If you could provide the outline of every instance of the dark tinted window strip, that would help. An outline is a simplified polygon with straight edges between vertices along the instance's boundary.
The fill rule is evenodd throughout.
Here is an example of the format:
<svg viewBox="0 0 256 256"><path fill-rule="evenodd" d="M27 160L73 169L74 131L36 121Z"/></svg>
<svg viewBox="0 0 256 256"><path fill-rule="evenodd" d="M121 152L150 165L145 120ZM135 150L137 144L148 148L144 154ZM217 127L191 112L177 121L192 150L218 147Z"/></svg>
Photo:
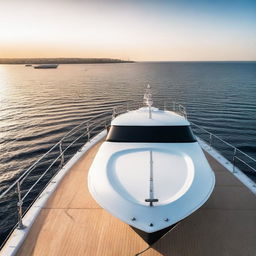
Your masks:
<svg viewBox="0 0 256 256"><path fill-rule="evenodd" d="M196 142L195 138L190 127L191 126L111 126L107 136L106 141L113 142L140 142L169 143L181 143Z"/></svg>

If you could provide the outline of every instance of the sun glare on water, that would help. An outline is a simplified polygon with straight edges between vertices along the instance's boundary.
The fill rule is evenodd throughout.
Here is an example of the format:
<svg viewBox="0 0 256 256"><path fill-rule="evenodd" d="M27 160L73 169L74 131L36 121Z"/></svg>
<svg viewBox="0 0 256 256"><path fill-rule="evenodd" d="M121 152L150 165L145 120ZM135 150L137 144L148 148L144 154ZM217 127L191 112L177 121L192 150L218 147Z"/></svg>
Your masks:
<svg viewBox="0 0 256 256"><path fill-rule="evenodd" d="M0 65L0 105L3 99L4 101L5 97L5 94L8 88L7 84L7 80L8 74L7 67L3 65Z"/></svg>

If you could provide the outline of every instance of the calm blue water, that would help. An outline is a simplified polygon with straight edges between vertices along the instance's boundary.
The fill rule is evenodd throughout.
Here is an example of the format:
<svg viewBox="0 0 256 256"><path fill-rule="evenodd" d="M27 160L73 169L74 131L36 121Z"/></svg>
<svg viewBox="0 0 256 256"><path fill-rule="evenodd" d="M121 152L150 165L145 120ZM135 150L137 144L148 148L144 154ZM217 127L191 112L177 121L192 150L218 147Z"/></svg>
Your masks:
<svg viewBox="0 0 256 256"><path fill-rule="evenodd" d="M183 103L187 107L188 115L191 120L209 130L253 157L256 158L256 63L202 63L149 63L78 65L60 65L58 69L48 70L35 69L21 65L0 65L0 105L1 109L0 122L0 191L5 188L21 174L24 169L30 165L69 130L76 125L94 115L111 109L117 104L121 104L128 100L142 102L145 85L149 83L153 89L153 99L156 105L163 106L165 101L170 105L173 100ZM15 204L10 202L7 200L0 204L0 211L1 241L13 224L15 215Z"/></svg>

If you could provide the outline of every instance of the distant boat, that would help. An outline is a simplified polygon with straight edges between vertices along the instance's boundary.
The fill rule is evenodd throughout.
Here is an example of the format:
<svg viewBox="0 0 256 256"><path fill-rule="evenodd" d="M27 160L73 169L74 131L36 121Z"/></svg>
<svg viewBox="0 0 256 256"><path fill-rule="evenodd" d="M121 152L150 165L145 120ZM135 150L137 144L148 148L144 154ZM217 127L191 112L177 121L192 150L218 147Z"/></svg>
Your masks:
<svg viewBox="0 0 256 256"><path fill-rule="evenodd" d="M33 66L31 65L33 64L27 64L24 66L29 67Z"/></svg>
<svg viewBox="0 0 256 256"><path fill-rule="evenodd" d="M48 69L57 68L58 66L58 64L44 64L40 65L34 66L35 69Z"/></svg>

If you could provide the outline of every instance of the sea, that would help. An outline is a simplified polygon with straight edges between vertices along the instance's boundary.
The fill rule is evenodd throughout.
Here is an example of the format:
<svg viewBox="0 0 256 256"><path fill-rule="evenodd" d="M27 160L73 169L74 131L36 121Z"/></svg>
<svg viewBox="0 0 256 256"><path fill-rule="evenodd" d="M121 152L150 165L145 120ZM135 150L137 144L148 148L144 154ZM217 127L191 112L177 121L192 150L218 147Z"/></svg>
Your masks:
<svg viewBox="0 0 256 256"><path fill-rule="evenodd" d="M188 119L244 152L250 157L240 155L241 159L256 169L255 163L248 157L256 158L256 62L136 62L134 63L106 64L62 64L56 69L36 69L22 65L0 65L0 193L6 189L31 165L74 127L87 120L107 111L111 112L115 106L137 103L142 105L144 92L147 85L151 85L154 104L160 108L172 108L174 101L186 107ZM0 243L3 242L17 221L17 195L15 187L9 196L0 199ZM21 188L23 195L27 192L29 187L47 167L48 159L31 173L27 184L22 184ZM214 136L212 144L232 161L233 150ZM41 184L37 184L36 191L30 194L24 201L23 210L25 211L48 181L46 180ZM251 178L255 178L252 169L243 165L244 172ZM208 140L209 134L194 130L196 134ZM67 156L66 161L84 143L80 141L78 146ZM55 174L58 166L50 173Z"/></svg>

